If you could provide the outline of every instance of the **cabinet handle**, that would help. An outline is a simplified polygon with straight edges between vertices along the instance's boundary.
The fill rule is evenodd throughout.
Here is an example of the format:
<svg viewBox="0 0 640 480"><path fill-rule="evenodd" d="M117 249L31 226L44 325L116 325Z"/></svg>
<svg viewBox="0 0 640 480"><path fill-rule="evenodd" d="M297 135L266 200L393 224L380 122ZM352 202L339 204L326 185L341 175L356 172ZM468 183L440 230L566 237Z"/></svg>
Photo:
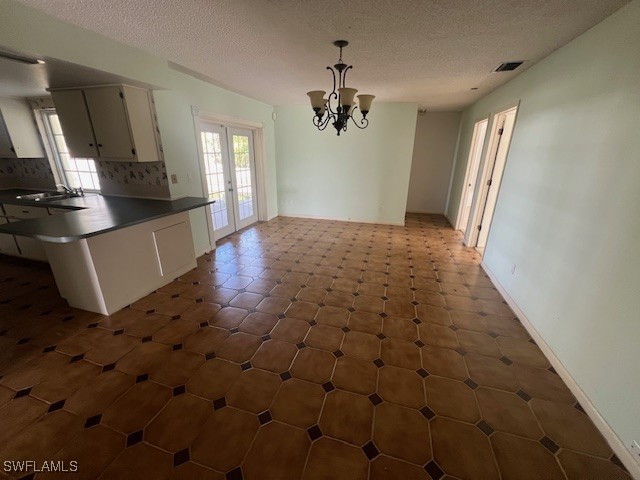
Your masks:
<svg viewBox="0 0 640 480"><path fill-rule="evenodd" d="M95 145L92 143L87 144L91 147L92 147Z"/></svg>
<svg viewBox="0 0 640 480"><path fill-rule="evenodd" d="M103 145L100 143L97 144L98 147L102 147Z"/></svg>

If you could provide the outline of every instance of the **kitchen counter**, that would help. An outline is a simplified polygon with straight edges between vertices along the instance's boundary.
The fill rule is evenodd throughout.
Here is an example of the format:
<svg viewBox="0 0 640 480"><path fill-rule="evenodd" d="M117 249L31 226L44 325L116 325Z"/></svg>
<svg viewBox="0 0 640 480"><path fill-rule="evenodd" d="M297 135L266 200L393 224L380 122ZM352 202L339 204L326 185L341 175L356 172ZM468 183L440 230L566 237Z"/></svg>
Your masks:
<svg viewBox="0 0 640 480"><path fill-rule="evenodd" d="M211 204L214 200L198 197L186 197L175 200L156 200L122 197L103 196L99 194L88 194L84 196L52 201L48 200L37 201L16 199L16 195L22 195L34 192L21 190L0 190L0 204L24 205L34 207L49 207L59 209L69 209L68 213L27 220L0 225L0 233L5 233L34 238L45 242L58 243L68 243L146 222Z"/></svg>

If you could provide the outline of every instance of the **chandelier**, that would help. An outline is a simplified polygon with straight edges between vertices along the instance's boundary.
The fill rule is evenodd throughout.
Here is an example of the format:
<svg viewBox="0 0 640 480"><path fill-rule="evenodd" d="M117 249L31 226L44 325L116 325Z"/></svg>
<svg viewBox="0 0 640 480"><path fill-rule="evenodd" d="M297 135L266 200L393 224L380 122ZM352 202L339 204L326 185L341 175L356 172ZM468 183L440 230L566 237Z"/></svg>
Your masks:
<svg viewBox="0 0 640 480"><path fill-rule="evenodd" d="M313 122L317 129L323 131L330 122L340 136L341 131L346 131L350 118L356 127L363 129L367 127L369 123L367 116L370 110L374 95L363 94L357 95L361 119L357 120L353 115L358 109L354 100L358 89L346 87L346 74L353 67L344 63L342 59L342 49L349 44L344 40L338 40L333 43L340 51L339 62L332 67L326 66L331 71L333 79L333 91L325 98L326 91L317 90L308 92L312 107L314 111Z"/></svg>

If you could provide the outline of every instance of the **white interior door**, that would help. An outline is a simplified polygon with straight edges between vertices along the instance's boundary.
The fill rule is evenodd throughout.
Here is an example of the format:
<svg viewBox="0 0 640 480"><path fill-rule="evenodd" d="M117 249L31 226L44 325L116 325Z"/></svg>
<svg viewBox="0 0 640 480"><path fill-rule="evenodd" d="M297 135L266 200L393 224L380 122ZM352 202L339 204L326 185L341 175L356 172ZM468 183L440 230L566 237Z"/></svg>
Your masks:
<svg viewBox="0 0 640 480"><path fill-rule="evenodd" d="M200 145L203 168L203 182L209 197L216 202L208 207L210 226L215 240L222 238L257 221L258 215L255 174L255 163L252 131L207 123L200 123Z"/></svg>
<svg viewBox="0 0 640 480"><path fill-rule="evenodd" d="M457 228L462 231L466 232L474 196L476 182L483 150L488 122L488 118L475 123L469 155L467 171L465 177L465 182L461 199L461 203Z"/></svg>
<svg viewBox="0 0 640 480"><path fill-rule="evenodd" d="M476 190L480 193L476 202L471 240L468 245L475 247L483 254L486 245L494 212L498 197L501 180L506 164L510 144L514 128L517 111L517 106L506 111L496 114L489 147L480 185Z"/></svg>

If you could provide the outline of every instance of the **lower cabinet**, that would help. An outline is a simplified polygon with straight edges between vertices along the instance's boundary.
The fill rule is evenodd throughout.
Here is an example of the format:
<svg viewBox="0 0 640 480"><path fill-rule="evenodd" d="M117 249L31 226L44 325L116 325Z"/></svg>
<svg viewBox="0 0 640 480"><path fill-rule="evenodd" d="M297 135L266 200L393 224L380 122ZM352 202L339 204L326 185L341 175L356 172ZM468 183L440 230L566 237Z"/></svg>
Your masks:
<svg viewBox="0 0 640 480"><path fill-rule="evenodd" d="M8 248L5 254L12 255L18 255L28 259L47 262L47 257L42 242L36 239L25 237L2 234L2 237L10 237L14 239L13 243L17 245L17 249L11 249L11 243L9 238L4 239ZM5 204L3 207L4 211L10 222L30 219L48 216L49 214L47 208ZM0 251L2 251L2 246L0 246Z"/></svg>
<svg viewBox="0 0 640 480"><path fill-rule="evenodd" d="M174 280L197 266L188 211L176 214L67 243L44 243L60 295L67 300L70 306L81 309L110 315Z"/></svg>
<svg viewBox="0 0 640 480"><path fill-rule="evenodd" d="M20 255L17 244L13 235L9 234L0 234L0 254L7 255L16 256ZM0 224L4 224L9 222L4 218L0 216Z"/></svg>
<svg viewBox="0 0 640 480"><path fill-rule="evenodd" d="M19 248L21 256L28 259L40 261L47 262L47 256L43 246L42 242L36 239L25 237L16 236L15 238Z"/></svg>

